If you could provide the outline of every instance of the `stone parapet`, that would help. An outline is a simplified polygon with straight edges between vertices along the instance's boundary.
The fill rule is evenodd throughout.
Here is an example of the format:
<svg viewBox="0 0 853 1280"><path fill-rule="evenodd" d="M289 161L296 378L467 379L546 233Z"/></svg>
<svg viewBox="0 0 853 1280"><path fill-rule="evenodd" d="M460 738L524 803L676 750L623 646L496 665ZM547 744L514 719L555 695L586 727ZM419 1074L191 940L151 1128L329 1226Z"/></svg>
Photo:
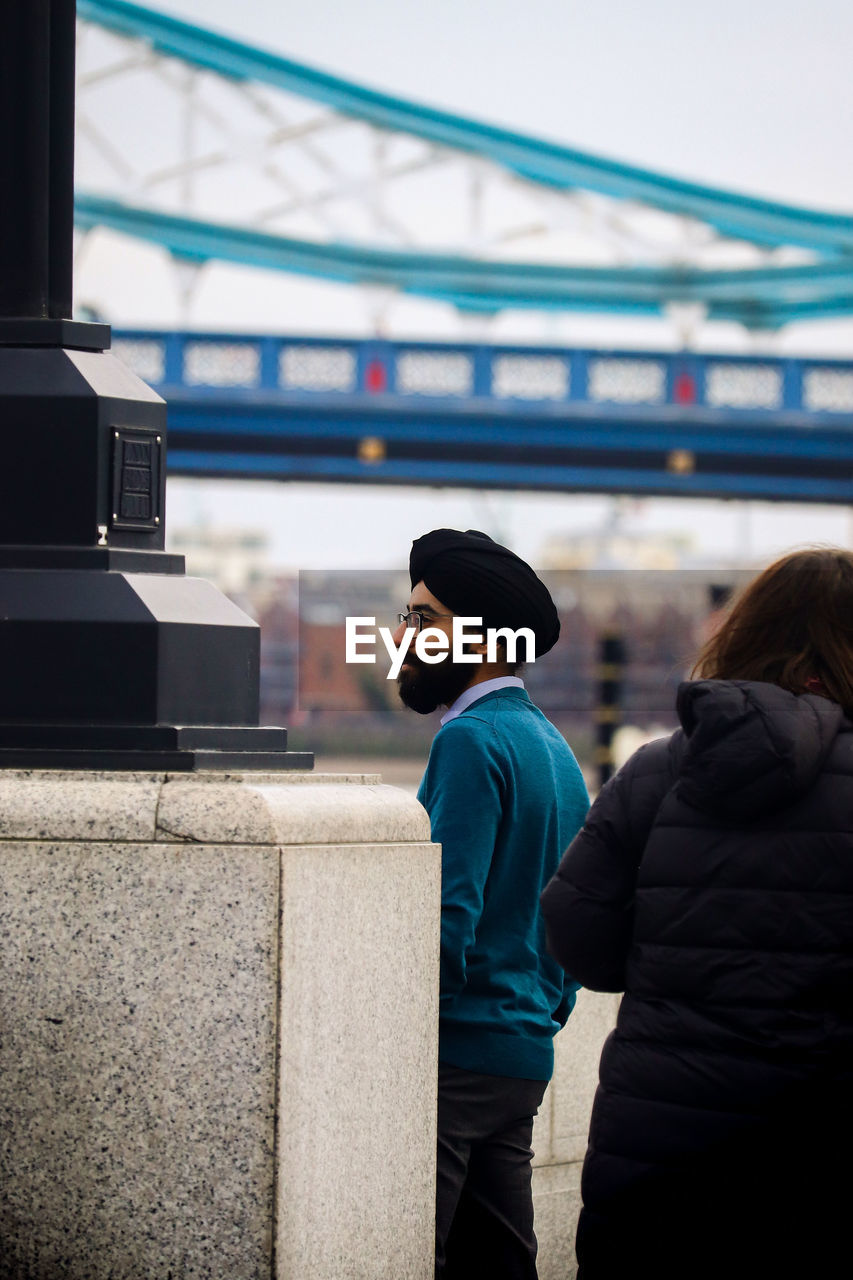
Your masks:
<svg viewBox="0 0 853 1280"><path fill-rule="evenodd" d="M368 775L183 775L0 772L0 1177L0 1276L23 1280L190 1280L308 1280L427 1280L432 1274L435 1095L440 866L425 813L414 799Z"/></svg>

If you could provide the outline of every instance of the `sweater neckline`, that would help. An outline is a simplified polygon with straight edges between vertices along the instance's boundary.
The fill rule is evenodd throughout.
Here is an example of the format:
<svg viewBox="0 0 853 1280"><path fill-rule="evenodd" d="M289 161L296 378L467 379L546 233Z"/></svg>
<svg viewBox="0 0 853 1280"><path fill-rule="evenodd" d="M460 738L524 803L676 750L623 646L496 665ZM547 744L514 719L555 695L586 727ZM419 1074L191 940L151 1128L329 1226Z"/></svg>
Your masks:
<svg viewBox="0 0 853 1280"><path fill-rule="evenodd" d="M451 721L481 705L482 703L502 697L524 700L529 702L530 698L524 686L512 684L490 690L463 705L460 709L454 711L455 703L441 719L442 727Z"/></svg>

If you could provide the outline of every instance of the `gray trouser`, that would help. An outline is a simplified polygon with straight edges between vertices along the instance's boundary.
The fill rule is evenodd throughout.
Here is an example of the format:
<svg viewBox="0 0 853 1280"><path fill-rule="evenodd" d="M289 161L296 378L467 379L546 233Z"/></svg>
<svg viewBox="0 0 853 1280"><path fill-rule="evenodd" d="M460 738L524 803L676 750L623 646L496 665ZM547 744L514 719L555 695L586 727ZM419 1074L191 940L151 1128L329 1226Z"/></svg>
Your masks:
<svg viewBox="0 0 853 1280"><path fill-rule="evenodd" d="M536 1238L534 1233L531 1179L531 1141L533 1121L548 1082L475 1073L440 1064L438 1096L438 1168L436 1214L436 1280L536 1280Z"/></svg>

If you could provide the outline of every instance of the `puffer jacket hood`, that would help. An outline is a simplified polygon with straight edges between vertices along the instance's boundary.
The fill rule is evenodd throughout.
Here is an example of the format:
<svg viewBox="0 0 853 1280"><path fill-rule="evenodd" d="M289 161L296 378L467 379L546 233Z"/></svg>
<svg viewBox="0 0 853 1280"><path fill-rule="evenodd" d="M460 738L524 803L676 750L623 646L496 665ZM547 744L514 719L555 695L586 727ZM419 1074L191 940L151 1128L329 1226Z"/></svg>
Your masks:
<svg viewBox="0 0 853 1280"><path fill-rule="evenodd" d="M687 739L681 760L677 788L680 798L692 807L734 821L750 820L796 801L813 785L833 744L844 715L838 704L816 694L795 695L773 684L741 681L702 680L683 684L678 691L677 711Z"/></svg>

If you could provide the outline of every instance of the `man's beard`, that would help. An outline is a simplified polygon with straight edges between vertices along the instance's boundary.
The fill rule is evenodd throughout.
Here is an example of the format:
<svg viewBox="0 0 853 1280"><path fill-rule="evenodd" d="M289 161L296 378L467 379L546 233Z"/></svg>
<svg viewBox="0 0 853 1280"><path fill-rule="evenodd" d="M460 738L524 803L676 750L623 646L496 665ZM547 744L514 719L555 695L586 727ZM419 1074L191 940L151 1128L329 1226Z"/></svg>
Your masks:
<svg viewBox="0 0 853 1280"><path fill-rule="evenodd" d="M455 664L448 659L433 665L425 664L414 654L409 654L397 678L399 696L404 705L420 714L429 714L441 705L450 706L471 681L472 669L466 664Z"/></svg>

